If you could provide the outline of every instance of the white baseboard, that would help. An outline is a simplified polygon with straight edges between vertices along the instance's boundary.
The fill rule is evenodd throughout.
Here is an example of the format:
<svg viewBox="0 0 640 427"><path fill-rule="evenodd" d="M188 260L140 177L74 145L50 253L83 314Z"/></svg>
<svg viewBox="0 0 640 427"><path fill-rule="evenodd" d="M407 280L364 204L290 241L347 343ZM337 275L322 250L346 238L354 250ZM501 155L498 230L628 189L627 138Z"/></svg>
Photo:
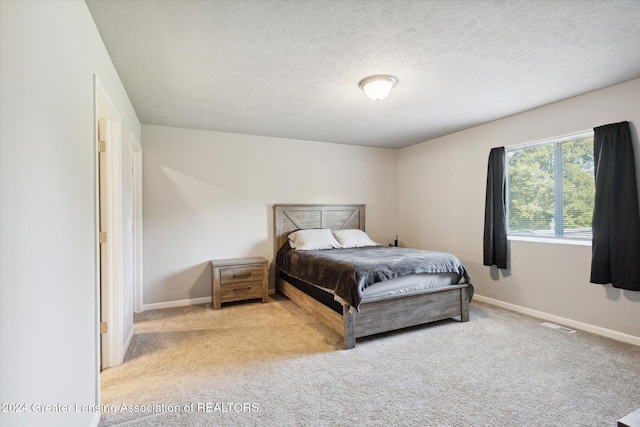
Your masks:
<svg viewBox="0 0 640 427"><path fill-rule="evenodd" d="M95 413L94 414L90 425L93 427L98 427L101 418L101 414L99 411Z"/></svg>
<svg viewBox="0 0 640 427"><path fill-rule="evenodd" d="M513 304L475 294L472 299L483 302L527 315L556 323L562 325L592 333L617 340L635 345L640 347L640 337L630 335L612 330L589 324L531 309Z"/></svg>
<svg viewBox="0 0 640 427"><path fill-rule="evenodd" d="M127 352L132 340L134 334L133 333L133 327L130 331L128 336L124 344L124 345L121 357L120 364L123 362Z"/></svg>
<svg viewBox="0 0 640 427"><path fill-rule="evenodd" d="M165 302L161 303L143 304L143 311L151 310L167 308L178 307L192 305L204 304L211 303L212 299L211 297L203 297L199 298L180 300Z"/></svg>
<svg viewBox="0 0 640 427"><path fill-rule="evenodd" d="M150 310L168 308L184 306L190 305L205 304L212 302L212 297L203 297L199 298L180 300L165 302L161 303L143 304L143 311ZM276 295L276 289L269 289L268 294L271 295ZM126 354L126 348L125 351Z"/></svg>

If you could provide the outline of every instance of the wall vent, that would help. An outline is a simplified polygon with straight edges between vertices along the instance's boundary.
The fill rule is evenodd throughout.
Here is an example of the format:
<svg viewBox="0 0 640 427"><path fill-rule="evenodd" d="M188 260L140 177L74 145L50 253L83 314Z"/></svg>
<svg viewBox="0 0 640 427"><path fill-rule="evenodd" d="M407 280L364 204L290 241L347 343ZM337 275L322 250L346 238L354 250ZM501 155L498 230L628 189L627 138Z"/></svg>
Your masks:
<svg viewBox="0 0 640 427"><path fill-rule="evenodd" d="M567 333L575 333L576 331L572 329L562 326L549 322L542 322L541 325Z"/></svg>

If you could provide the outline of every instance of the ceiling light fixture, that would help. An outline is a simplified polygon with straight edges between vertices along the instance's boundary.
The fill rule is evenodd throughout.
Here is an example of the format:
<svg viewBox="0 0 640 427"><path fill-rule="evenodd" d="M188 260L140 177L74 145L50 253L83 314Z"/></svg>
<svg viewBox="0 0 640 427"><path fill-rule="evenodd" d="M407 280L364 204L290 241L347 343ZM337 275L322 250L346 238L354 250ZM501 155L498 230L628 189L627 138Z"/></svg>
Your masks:
<svg viewBox="0 0 640 427"><path fill-rule="evenodd" d="M375 76L370 76L360 81L359 86L369 98L375 101L380 101L388 96L392 88L396 85L398 81L396 77L388 75L373 75Z"/></svg>

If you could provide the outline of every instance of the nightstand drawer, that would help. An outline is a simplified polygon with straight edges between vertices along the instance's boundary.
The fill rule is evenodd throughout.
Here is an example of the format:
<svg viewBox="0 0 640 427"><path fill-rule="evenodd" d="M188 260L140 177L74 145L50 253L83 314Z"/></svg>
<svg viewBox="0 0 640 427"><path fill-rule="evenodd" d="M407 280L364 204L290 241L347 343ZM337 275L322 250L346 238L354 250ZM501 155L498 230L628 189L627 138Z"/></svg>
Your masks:
<svg viewBox="0 0 640 427"><path fill-rule="evenodd" d="M222 285L242 282L261 281L262 279L262 272L263 268L262 265L256 265L252 266L225 267L220 269L220 279Z"/></svg>
<svg viewBox="0 0 640 427"><path fill-rule="evenodd" d="M256 299L260 298L263 304L268 302L268 261L262 257L250 257L246 258L211 260L212 270L212 308L217 310L221 308L222 303Z"/></svg>
<svg viewBox="0 0 640 427"><path fill-rule="evenodd" d="M229 284L223 284L220 289L221 302L228 302L244 300L248 299L261 298L263 290L263 284L261 280L260 281L244 282Z"/></svg>

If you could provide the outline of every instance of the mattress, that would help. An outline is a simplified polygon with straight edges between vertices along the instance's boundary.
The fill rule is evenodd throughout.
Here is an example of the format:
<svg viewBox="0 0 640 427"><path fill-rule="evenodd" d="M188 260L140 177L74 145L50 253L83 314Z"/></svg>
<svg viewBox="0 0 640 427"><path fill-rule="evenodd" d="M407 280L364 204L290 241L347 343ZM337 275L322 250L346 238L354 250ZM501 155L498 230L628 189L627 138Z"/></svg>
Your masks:
<svg viewBox="0 0 640 427"><path fill-rule="evenodd" d="M452 285L459 284L460 280L460 276L456 273L445 272L443 273L419 273L402 276L376 283L364 289L362 303L368 300L379 299L406 294L417 293L427 290L431 290Z"/></svg>
<svg viewBox="0 0 640 427"><path fill-rule="evenodd" d="M303 251L295 250L285 243L276 256L276 264L282 272L291 279L322 287L356 308L365 299L381 298L412 292L417 292L454 284L465 283L469 285L469 300L473 293L470 277L461 262L452 254L414 249L380 246L372 247Z"/></svg>

